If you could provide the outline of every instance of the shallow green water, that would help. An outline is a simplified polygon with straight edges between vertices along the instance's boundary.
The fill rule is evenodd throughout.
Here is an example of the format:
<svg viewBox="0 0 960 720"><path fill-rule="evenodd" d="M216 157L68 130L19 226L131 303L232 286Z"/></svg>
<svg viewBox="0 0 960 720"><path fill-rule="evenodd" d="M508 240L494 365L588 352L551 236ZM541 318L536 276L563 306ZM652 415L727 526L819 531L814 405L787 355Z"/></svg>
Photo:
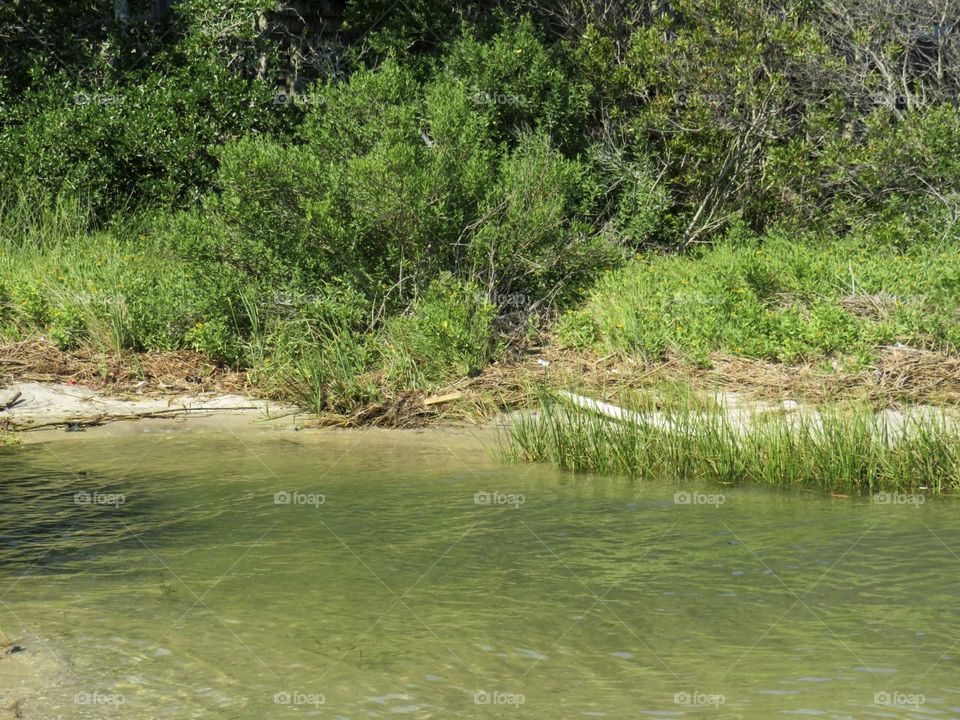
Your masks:
<svg viewBox="0 0 960 720"><path fill-rule="evenodd" d="M18 691L24 718L382 718L766 717L795 714L833 718L960 717L960 509L950 498L898 506L739 489L721 489L723 505L676 504L674 486L572 476L549 469L498 465L471 436L377 432L294 434L146 435L32 446L0 452L0 630L29 651L0 659L0 678L18 662L37 669ZM475 493L515 495L513 505L476 504ZM274 502L278 492L301 493L288 504Z"/></svg>

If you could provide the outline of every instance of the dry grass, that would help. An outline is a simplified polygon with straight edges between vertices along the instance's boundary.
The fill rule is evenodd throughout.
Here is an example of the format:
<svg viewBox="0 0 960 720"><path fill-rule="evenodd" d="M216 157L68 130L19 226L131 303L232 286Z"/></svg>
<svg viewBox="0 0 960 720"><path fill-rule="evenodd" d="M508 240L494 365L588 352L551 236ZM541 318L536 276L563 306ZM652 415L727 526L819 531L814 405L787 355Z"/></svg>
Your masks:
<svg viewBox="0 0 960 720"><path fill-rule="evenodd" d="M778 401L788 399L812 403L840 400L863 400L876 407L892 407L906 403L925 403L933 405L960 405L960 356L903 347L884 348L875 367L861 372L848 372L840 360L834 361L832 371L824 371L822 362L787 365L714 353L709 368L694 366L677 358L648 363L617 355L602 356L589 353L562 351L552 348L513 363L491 365L479 377L461 382L451 388L466 393L462 407L465 420L475 416L488 417L497 412L531 405L536 400L537 388L545 383L551 387L577 388L597 399L610 401L623 392L657 388L666 385L687 386L697 390L735 392L747 398ZM542 359L551 363L545 368L537 362Z"/></svg>
<svg viewBox="0 0 960 720"><path fill-rule="evenodd" d="M28 340L0 345L0 385L17 381L54 382L77 384L98 389L107 394L120 396L133 393L140 395L170 395L185 392L241 392L250 390L245 374L220 367L193 351L157 351L142 353L127 352L117 355L85 350L68 353L43 340Z"/></svg>
<svg viewBox="0 0 960 720"><path fill-rule="evenodd" d="M874 294L866 294L860 293L847 295L838 299L838 304L845 310L857 317L876 321L887 320L893 315L897 307L897 298L890 294L881 292Z"/></svg>
<svg viewBox="0 0 960 720"><path fill-rule="evenodd" d="M626 392L660 389L671 385L706 391L731 391L748 398L779 401L785 399L814 403L845 399L863 400L878 408L905 404L960 405L960 356L902 347L885 348L875 368L861 372L846 372L838 359L831 373L812 363L789 365L715 354L710 368L696 367L677 358L648 364L625 356L561 350L551 345L507 361L491 364L476 378L464 378L438 393L461 393L457 401L430 405L424 392L386 392L384 400L366 405L351 414L326 413L315 418L313 425L341 427L375 426L405 428L442 423L481 423L501 413L536 404L542 386L572 388L597 399L610 401ZM95 388L111 395L173 395L189 392L236 392L282 399L276 390L269 393L249 382L245 373L222 368L193 351L130 353L116 356L84 351L65 353L48 343L34 340L0 346L0 386L16 381L69 382Z"/></svg>

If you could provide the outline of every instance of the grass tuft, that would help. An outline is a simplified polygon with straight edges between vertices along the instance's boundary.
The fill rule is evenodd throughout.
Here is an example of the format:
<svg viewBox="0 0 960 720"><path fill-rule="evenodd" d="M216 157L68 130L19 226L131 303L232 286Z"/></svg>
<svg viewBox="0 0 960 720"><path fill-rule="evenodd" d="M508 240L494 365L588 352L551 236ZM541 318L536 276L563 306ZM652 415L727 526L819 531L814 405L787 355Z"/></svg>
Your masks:
<svg viewBox="0 0 960 720"><path fill-rule="evenodd" d="M544 394L537 413L521 415L500 435L500 453L509 462L548 462L571 470L680 481L759 485L783 488L809 488L841 492L918 491L945 492L960 489L960 423L945 414L876 412L867 405L832 405L813 410L746 416L733 415L722 407L678 401L663 404L654 416L646 405L622 404L627 411L658 420L655 424L612 420L563 403L554 395Z"/></svg>

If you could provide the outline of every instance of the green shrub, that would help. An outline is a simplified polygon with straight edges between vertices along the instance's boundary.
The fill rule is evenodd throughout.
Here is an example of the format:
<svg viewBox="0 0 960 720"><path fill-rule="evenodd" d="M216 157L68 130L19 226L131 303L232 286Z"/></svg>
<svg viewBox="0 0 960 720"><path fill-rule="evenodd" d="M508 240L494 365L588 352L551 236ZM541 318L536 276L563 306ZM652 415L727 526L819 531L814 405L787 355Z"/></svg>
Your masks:
<svg viewBox="0 0 960 720"><path fill-rule="evenodd" d="M502 295L521 292L533 302L549 303L557 299L568 300L587 284L599 269L612 263L619 257L618 247L594 229L589 220L598 195L584 164L567 159L553 148L546 134L525 135L516 149L502 160L499 178L486 197L481 214L483 220L470 238L469 257L472 264L471 276L479 285Z"/></svg>
<svg viewBox="0 0 960 720"><path fill-rule="evenodd" d="M475 286L460 282L449 275L443 275L432 283L426 293L412 304L408 312L387 321L383 334L382 354L386 379L399 387L431 389L460 377L477 374L489 362L494 350L490 323L494 316L494 309Z"/></svg>
<svg viewBox="0 0 960 720"><path fill-rule="evenodd" d="M0 126L0 183L3 187L82 196L102 218L128 207L148 204L171 205L193 201L207 188L216 164L210 148L270 120L264 115L270 95L265 86L252 87L214 58L198 58L187 64L174 65L169 74L135 72L119 85L80 86L60 74L29 90Z"/></svg>
<svg viewBox="0 0 960 720"><path fill-rule="evenodd" d="M182 214L168 234L169 244L188 257L205 263L222 261L254 279L311 290L325 283L345 281L392 311L404 308L443 270L477 281L492 293L524 293L535 300L552 301L562 291L570 295L588 282L597 268L618 258L617 244L644 241L653 231L657 210L664 202L642 160L621 162L632 177L615 197L615 230L600 234L590 226L601 195L592 165L565 158L543 132L521 137L515 150L497 149L484 108L477 108L463 82L445 74L423 88L397 62L389 61L376 70L356 72L347 83L318 85L311 96L313 100L297 146L284 146L267 139L242 139L223 148L215 184L220 194L207 200L202 209Z"/></svg>
<svg viewBox="0 0 960 720"><path fill-rule="evenodd" d="M638 144L630 149L619 147L610 143L596 143L589 149L590 172L603 194L602 200L607 205L600 211L599 220L606 219L602 230L614 243L630 250L636 250L661 238L666 225L665 220L674 202L667 188L655 175L653 165L643 146Z"/></svg>
<svg viewBox="0 0 960 720"><path fill-rule="evenodd" d="M546 46L530 17L525 16L516 21L509 22L490 40L485 42L469 31L466 36L453 43L444 61L445 70L466 84L478 109L488 116L496 142L513 144L518 132L540 131L553 137L564 152L572 154L585 148L585 127L590 111L587 86L566 57L561 46Z"/></svg>

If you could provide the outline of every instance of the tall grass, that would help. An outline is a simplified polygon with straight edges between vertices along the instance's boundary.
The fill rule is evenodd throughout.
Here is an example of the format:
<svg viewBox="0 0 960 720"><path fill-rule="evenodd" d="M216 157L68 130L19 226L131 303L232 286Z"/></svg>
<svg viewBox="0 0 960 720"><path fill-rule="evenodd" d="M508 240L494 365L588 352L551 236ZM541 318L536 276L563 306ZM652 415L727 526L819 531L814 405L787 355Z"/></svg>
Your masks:
<svg viewBox="0 0 960 720"><path fill-rule="evenodd" d="M660 426L611 420L567 405L545 393L536 413L519 416L500 437L500 453L513 462L548 462L571 470L685 481L710 481L727 484L753 484L777 487L806 487L832 491L861 492L927 490L938 493L960 488L960 424L946 415L926 416L907 414L898 420L863 405L824 407L815 412L771 413L743 419L725 412L723 408L676 403L660 409ZM627 409L643 414L644 410L627 404Z"/></svg>
<svg viewBox="0 0 960 720"><path fill-rule="evenodd" d="M262 387L276 396L288 400L313 413L320 414L331 411L346 414L352 413L364 405L381 399L381 394L371 370L374 360L374 350L367 337L334 317L316 317L308 319L300 317L277 322L274 318L270 332L253 342L252 355L259 354L262 362L256 380Z"/></svg>

